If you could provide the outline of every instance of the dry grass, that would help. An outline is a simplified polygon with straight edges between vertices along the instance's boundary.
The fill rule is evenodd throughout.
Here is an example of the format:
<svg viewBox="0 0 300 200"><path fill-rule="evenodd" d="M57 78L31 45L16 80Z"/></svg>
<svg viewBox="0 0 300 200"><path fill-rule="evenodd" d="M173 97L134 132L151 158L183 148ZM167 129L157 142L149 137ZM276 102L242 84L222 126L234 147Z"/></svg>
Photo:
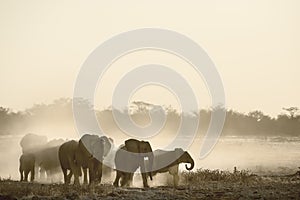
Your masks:
<svg viewBox="0 0 300 200"><path fill-rule="evenodd" d="M236 171L232 173L233 172L219 170L215 170L203 169L201 168L194 172L184 172L181 174L182 180L184 184L189 185L202 182L205 181L212 181L227 182L231 183L236 182L240 183L253 182L251 181L256 182L261 180L261 178L247 170Z"/></svg>
<svg viewBox="0 0 300 200"><path fill-rule="evenodd" d="M15 181L8 179L4 180L0 178L0 199L8 199L6 200L16 199L29 200L27 199L37 200L41 199L48 200L53 199L57 200L64 199L148 199L234 199L300 199L300 175L295 174L288 176L258 176L246 170L237 171L233 173L228 171L201 169L194 172L183 172L180 176L181 181L179 187L175 188L171 186L160 186L147 189L139 188L116 188L109 184L90 186L79 186L59 184L51 184L29 183Z"/></svg>
<svg viewBox="0 0 300 200"><path fill-rule="evenodd" d="M7 179L5 180L1 179L0 182L0 194L5 195L9 197L19 198L23 198L28 197L28 199L41 199L42 196L46 200L48 196L51 199L79 199L84 196L89 197L92 199L103 196L107 195L112 192L113 188L111 185L83 186L68 185L60 184L48 184L32 183L15 181Z"/></svg>

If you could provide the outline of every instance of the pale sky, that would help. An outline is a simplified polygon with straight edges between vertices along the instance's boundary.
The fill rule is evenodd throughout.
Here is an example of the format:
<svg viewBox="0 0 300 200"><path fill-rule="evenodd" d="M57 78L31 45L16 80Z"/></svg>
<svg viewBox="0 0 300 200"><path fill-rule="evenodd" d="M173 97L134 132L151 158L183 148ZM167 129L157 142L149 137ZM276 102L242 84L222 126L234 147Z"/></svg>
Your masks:
<svg viewBox="0 0 300 200"><path fill-rule="evenodd" d="M95 48L104 41L117 34L131 30L146 27L164 28L176 31L187 36L204 48L216 65L224 84L227 107L243 112L247 112L257 109L273 116L280 113L282 107L295 106L300 106L300 0L245 0L181 1L168 0L162 1L146 1L142 0L130 1L71 1L53 0L49 1L31 0L24 1L6 0L0 0L0 106L9 107L16 110L22 110L30 107L35 103L49 103L60 97L72 97L74 84L82 63ZM187 76L197 94L202 107L210 106L209 95L204 92L205 88L200 77L197 78L187 64L174 56L165 53L148 51L134 53L122 58L113 65L107 77L102 80L103 84L99 86L98 90L106 91L105 97L96 94L96 105L99 109L110 105L113 85L117 82L119 76L131 67L150 62L169 64L181 73ZM165 95L156 95L164 89L154 87L141 89L134 96L133 100L143 100L161 104L171 104L176 107L176 98L169 93Z"/></svg>

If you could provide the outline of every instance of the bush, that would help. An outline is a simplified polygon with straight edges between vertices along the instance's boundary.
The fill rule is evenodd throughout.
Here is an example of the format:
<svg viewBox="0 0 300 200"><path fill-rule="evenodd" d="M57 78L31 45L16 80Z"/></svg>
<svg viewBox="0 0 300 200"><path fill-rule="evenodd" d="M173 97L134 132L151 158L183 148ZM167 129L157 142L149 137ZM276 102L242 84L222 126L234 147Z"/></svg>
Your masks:
<svg viewBox="0 0 300 200"><path fill-rule="evenodd" d="M247 170L236 171L232 172L219 170L220 169L215 170L203 169L201 168L194 172L183 172L182 175L182 179L185 183L189 185L193 185L198 183L202 181L211 181L238 182L248 182L252 180L258 181L257 180L259 179L257 175L254 174Z"/></svg>

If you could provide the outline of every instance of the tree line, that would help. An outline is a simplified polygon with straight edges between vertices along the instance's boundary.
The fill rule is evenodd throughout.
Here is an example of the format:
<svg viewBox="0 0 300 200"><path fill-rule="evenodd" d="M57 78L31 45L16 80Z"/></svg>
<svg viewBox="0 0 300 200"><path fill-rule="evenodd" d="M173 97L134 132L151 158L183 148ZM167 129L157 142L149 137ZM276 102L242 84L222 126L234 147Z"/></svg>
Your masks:
<svg viewBox="0 0 300 200"><path fill-rule="evenodd" d="M72 110L72 99L63 98L54 101L49 104L35 104L30 108L23 111L14 111L8 108L0 107L0 135L16 135L25 134L29 132L37 132L45 130L50 131L60 131L62 130L75 131L75 127ZM226 109L226 117L222 135L225 136L294 136L300 136L300 115L299 108L295 107L283 108L283 112L274 117L269 116L258 110L247 113L243 113L229 109ZM132 119L138 124L146 124L150 122L148 112L156 106L142 102L133 102L131 106L122 110L115 110L116 113L122 116L130 113ZM113 107L94 111L101 126L105 130L115 132L118 128L114 120L112 112ZM216 109L225 109L221 107L204 109L190 113L183 113L188 117L199 117L199 134L203 133L207 130L210 121L211 113L216 111ZM174 132L179 128L181 113L169 106L165 107L166 119L167 120L163 130L170 133ZM81 100L78 104L88 104L88 101ZM93 108L90 104L89 109Z"/></svg>

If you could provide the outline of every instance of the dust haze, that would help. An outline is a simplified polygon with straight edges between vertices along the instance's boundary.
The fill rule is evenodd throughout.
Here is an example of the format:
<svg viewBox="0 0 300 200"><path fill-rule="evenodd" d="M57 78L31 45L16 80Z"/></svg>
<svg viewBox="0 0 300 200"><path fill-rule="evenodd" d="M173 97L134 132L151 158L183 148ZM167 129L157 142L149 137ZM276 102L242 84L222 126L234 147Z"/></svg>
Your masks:
<svg viewBox="0 0 300 200"><path fill-rule="evenodd" d="M239 169L248 169L255 173L264 175L276 173L285 174L295 173L300 162L300 139L298 136L299 128L298 116L295 109L284 109L285 113L272 118L258 111L245 114L230 110L227 111L227 117L221 137L212 152L205 159L199 159L200 148L210 120L210 115L213 109L201 110L197 113L200 115L200 127L197 135L192 144L187 150L191 154L195 161L195 169L218 169L231 171L236 167ZM26 134L31 133L47 136L48 140L58 139L69 140L74 139L78 140L80 137L77 133L74 124L71 106L72 101L69 99L59 99L50 104L38 104L27 110L22 112L14 112L8 109L2 109L1 115L1 119L5 121L6 126L3 126L0 138L1 155L0 166L0 177L18 180L20 176L18 171L19 163L19 158L22 153L20 142L21 138ZM170 107L165 107L167 115L167 121L160 134L148 139L152 145L153 150L161 148L171 141L175 138L180 118L180 113ZM114 140L114 148L118 148L125 140L130 138L126 133L122 132L115 123L112 115L111 108L95 111L100 124L106 134ZM135 123L142 126L150 122L148 113L153 107L153 105L145 102L132 102L130 109L131 116ZM167 179L168 175L158 175L152 184L157 185L165 184ZM110 177L105 179L106 182L112 183L114 176L114 172ZM141 185L141 180L137 177L136 185ZM180 170L184 172L184 165L180 165ZM271 130L276 127L277 133ZM124 111L118 111L122 114L127 113ZM189 117L196 117L192 115Z"/></svg>

